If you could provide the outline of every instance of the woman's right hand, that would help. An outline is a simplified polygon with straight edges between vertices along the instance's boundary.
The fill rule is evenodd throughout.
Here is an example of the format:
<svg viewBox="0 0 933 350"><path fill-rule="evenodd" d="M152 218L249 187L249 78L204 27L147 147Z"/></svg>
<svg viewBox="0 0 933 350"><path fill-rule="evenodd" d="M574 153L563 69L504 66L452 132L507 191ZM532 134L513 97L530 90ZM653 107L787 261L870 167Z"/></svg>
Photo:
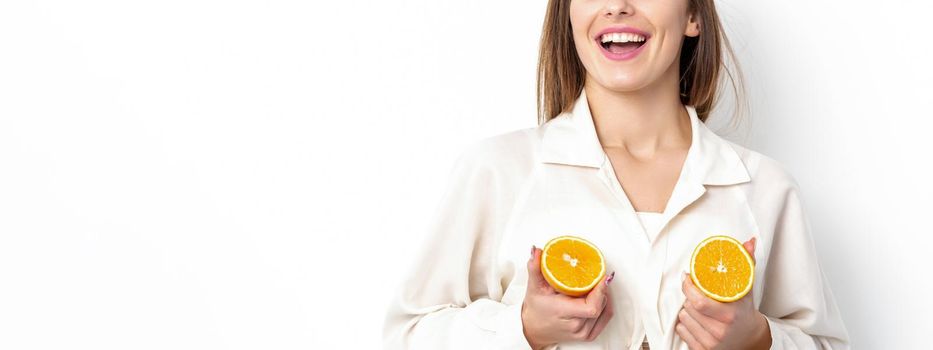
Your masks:
<svg viewBox="0 0 933 350"><path fill-rule="evenodd" d="M543 251L532 246L532 255L527 265L529 279L521 313L525 337L533 349L537 350L562 341L592 341L601 333L613 315L612 301L609 292L609 284L614 276L614 272L606 275L600 283L584 297L571 297L557 292L543 277L540 266L540 257Z"/></svg>

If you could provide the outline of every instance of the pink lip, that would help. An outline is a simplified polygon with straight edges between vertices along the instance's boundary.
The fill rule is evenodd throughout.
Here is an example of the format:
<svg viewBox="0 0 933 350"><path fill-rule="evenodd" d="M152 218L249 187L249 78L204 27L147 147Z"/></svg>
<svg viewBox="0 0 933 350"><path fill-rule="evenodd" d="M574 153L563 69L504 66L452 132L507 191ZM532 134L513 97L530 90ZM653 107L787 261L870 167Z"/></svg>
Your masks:
<svg viewBox="0 0 933 350"><path fill-rule="evenodd" d="M618 61L631 59L637 56L646 46L651 37L649 33L632 27L626 27L609 27L604 29L597 34L594 39L601 52L609 59ZM601 36L607 33L632 33L644 36L646 39L644 43L635 50L625 53L620 54L618 53L613 53L605 49L601 44Z"/></svg>

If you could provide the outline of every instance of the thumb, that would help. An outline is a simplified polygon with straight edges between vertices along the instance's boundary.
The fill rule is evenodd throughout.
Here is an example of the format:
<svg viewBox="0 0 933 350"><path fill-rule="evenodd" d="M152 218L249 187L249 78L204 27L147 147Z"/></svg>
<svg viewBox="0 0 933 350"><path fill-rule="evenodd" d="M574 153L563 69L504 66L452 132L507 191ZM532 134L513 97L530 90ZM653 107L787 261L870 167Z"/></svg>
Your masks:
<svg viewBox="0 0 933 350"><path fill-rule="evenodd" d="M529 291L533 291L538 292L547 290L551 287L543 277L540 264L541 258L543 251L532 245L531 256L527 264L528 274L528 282L527 286Z"/></svg>
<svg viewBox="0 0 933 350"><path fill-rule="evenodd" d="M744 248L748 251L752 258L753 262L755 261L755 257L756 237L752 237L748 242L743 243Z"/></svg>
<svg viewBox="0 0 933 350"><path fill-rule="evenodd" d="M596 305L601 310L604 305L606 304L608 296L608 289L609 287L607 282L610 282L616 273L613 272L605 275L597 284L586 296L586 304L591 305Z"/></svg>

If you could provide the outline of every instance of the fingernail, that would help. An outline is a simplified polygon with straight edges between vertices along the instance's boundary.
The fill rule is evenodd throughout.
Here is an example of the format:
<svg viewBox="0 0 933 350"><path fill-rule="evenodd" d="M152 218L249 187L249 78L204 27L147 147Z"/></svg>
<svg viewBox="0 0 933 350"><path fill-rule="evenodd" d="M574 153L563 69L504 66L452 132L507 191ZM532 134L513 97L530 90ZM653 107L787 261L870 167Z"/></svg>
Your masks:
<svg viewBox="0 0 933 350"><path fill-rule="evenodd" d="M535 250L535 246L533 245L532 244L531 251L531 257L534 257Z"/></svg>
<svg viewBox="0 0 933 350"><path fill-rule="evenodd" d="M608 285L611 283L614 278L615 272L616 271L613 271L606 280L605 284Z"/></svg>
<svg viewBox="0 0 933 350"><path fill-rule="evenodd" d="M682 275L682 282L685 281L686 277L687 279L688 273L684 272Z"/></svg>

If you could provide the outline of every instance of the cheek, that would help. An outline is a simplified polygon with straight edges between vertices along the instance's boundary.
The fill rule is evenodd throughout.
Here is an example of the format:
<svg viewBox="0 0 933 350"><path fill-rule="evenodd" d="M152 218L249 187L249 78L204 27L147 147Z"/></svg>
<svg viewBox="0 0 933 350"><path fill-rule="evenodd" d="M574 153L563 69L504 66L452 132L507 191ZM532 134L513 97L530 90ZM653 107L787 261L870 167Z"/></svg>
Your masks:
<svg viewBox="0 0 933 350"><path fill-rule="evenodd" d="M591 11L581 6L576 6L571 4L569 11L571 29L574 41L578 43L588 35L588 31L593 21L593 16L591 15Z"/></svg>
<svg viewBox="0 0 933 350"><path fill-rule="evenodd" d="M665 33L663 40L658 43L659 45L653 48L655 51L655 56L659 66L666 67L674 63L679 57L684 38L681 33L674 32Z"/></svg>
<svg viewBox="0 0 933 350"><path fill-rule="evenodd" d="M646 6L642 8L642 14L651 19L655 27L659 32L655 33L654 38L659 39L656 45L653 49L658 54L669 56L676 54L680 47L685 32L688 18L686 15L687 8L678 6L669 7L651 6Z"/></svg>
<svg viewBox="0 0 933 350"><path fill-rule="evenodd" d="M569 6L569 17L571 23L571 27L575 33L580 28L581 28L585 19L582 15L583 13L580 5L574 0Z"/></svg>

